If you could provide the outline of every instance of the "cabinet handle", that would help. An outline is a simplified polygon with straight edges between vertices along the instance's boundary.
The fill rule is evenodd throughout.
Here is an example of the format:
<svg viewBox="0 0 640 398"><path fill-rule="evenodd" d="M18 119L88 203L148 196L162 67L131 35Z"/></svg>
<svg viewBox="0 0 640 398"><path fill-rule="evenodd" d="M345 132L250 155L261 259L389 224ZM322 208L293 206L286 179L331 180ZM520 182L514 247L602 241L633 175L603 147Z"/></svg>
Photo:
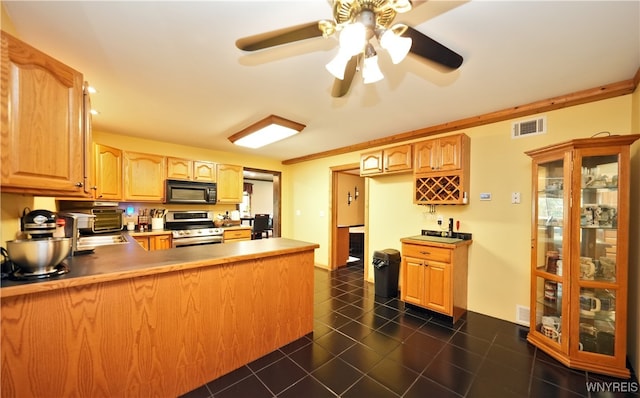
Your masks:
<svg viewBox="0 0 640 398"><path fill-rule="evenodd" d="M96 187L95 185L90 188L95 191L97 190L97 185Z"/></svg>
<svg viewBox="0 0 640 398"><path fill-rule="evenodd" d="M432 254L430 252L426 251L420 251L421 254L426 255Z"/></svg>
<svg viewBox="0 0 640 398"><path fill-rule="evenodd" d="M78 182L74 185L79 188L80 188L84 186L85 185L81 182Z"/></svg>

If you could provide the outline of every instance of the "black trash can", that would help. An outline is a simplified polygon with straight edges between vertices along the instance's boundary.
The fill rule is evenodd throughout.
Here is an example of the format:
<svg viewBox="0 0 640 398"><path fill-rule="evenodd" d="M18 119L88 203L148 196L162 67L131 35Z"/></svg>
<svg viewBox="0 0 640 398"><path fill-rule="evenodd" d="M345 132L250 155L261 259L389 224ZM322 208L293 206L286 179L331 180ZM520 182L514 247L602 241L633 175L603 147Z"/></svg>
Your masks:
<svg viewBox="0 0 640 398"><path fill-rule="evenodd" d="M398 282L401 257L400 252L394 249L386 249L381 251L375 251L373 255L374 277L375 291L375 295L383 297L397 297L398 293Z"/></svg>

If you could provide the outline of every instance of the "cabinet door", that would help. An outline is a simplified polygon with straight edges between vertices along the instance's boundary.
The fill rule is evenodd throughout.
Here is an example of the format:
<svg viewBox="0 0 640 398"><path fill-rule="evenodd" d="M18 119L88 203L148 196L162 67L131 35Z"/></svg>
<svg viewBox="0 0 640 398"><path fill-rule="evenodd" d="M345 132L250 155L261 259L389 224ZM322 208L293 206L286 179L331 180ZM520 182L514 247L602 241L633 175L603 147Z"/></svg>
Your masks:
<svg viewBox="0 0 640 398"><path fill-rule="evenodd" d="M193 178L195 181L206 182L216 182L216 167L215 163L211 162L201 161L194 161L193 174Z"/></svg>
<svg viewBox="0 0 640 398"><path fill-rule="evenodd" d="M390 148L388 148L383 151L383 158L384 172L410 171L412 168L412 145L408 144Z"/></svg>
<svg viewBox="0 0 640 398"><path fill-rule="evenodd" d="M377 151L366 153L361 154L360 161L360 176L378 174L383 172L383 155L381 150Z"/></svg>
<svg viewBox="0 0 640 398"><path fill-rule="evenodd" d="M166 235L159 235L150 237L150 246L151 246L150 250L164 250L172 248L172 236L168 234Z"/></svg>
<svg viewBox="0 0 640 398"><path fill-rule="evenodd" d="M139 243L145 250L149 250L150 249L149 238L145 236L136 236L132 238L137 241L138 245Z"/></svg>
<svg viewBox="0 0 640 398"><path fill-rule="evenodd" d="M428 140L414 144L414 173L425 173L430 172L435 170L436 165L435 165L437 146L437 140Z"/></svg>
<svg viewBox="0 0 640 398"><path fill-rule="evenodd" d="M141 153L129 152L124 152L124 200L141 201L162 201L164 197L164 182L165 158L161 156Z"/></svg>
<svg viewBox="0 0 640 398"><path fill-rule="evenodd" d="M237 241L251 240L251 229L239 229L235 230L231 230L225 230L223 233L223 242L225 243Z"/></svg>
<svg viewBox="0 0 640 398"><path fill-rule="evenodd" d="M84 189L85 179L84 170L85 150L83 141L82 118L83 94L82 90L83 80L82 74L2 31L1 101L2 105L1 128L2 132L1 153L2 174L1 179L2 190L6 192L50 193L60 196L85 196Z"/></svg>
<svg viewBox="0 0 640 398"><path fill-rule="evenodd" d="M229 165L223 164L217 164L217 203L242 203L243 183L243 170L242 166Z"/></svg>
<svg viewBox="0 0 640 398"><path fill-rule="evenodd" d="M184 159L169 157L167 159L167 173L166 178L171 179L192 180L193 176L193 161Z"/></svg>
<svg viewBox="0 0 640 398"><path fill-rule="evenodd" d="M450 315L452 314L451 301L451 266L447 264L430 261L425 261L424 270L424 275L425 295L424 306L435 311Z"/></svg>
<svg viewBox="0 0 640 398"><path fill-rule="evenodd" d="M438 170L459 170L462 166L462 161L461 157L462 151L462 135L455 135L453 136L445 137L438 139L437 146L437 164Z"/></svg>
<svg viewBox="0 0 640 398"><path fill-rule="evenodd" d="M96 144L94 147L95 171L95 198L99 199L122 200L122 187L123 183L122 174L122 150L102 145Z"/></svg>
<svg viewBox="0 0 640 398"><path fill-rule="evenodd" d="M424 299L424 286L425 281L424 276L424 269L423 260L410 257L403 257L402 288L401 292L402 300L406 302L418 305L423 305Z"/></svg>
<svg viewBox="0 0 640 398"><path fill-rule="evenodd" d="M628 188L621 165L621 156L617 149L598 149L578 149L576 158L580 159L579 177L580 187L576 193L580 204L579 215L574 218L579 222L578 234L572 243L578 255L574 257L577 277L572 284L572 299L580 310L573 313L578 315L572 327L579 331L579 341L572 342L570 348L576 353L576 357L587 358L589 353L596 353L603 356L600 362L623 365L626 352L622 342L626 327L623 314L626 313L627 293L625 288L628 284L627 276L628 250L618 250L619 238L623 238L618 230L624 231L628 230L628 208L621 199L628 197Z"/></svg>

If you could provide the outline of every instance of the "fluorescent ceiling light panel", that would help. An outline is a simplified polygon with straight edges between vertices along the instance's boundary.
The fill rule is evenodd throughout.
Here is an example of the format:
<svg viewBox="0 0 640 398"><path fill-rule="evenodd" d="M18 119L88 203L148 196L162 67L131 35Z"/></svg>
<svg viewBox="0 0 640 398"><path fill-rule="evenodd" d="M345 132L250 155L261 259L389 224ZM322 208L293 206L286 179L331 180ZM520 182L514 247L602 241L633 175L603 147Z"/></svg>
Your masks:
<svg viewBox="0 0 640 398"><path fill-rule="evenodd" d="M296 134L306 127L305 125L273 115L271 115L266 118L236 133L228 138L234 144L250 148L256 149L286 138Z"/></svg>

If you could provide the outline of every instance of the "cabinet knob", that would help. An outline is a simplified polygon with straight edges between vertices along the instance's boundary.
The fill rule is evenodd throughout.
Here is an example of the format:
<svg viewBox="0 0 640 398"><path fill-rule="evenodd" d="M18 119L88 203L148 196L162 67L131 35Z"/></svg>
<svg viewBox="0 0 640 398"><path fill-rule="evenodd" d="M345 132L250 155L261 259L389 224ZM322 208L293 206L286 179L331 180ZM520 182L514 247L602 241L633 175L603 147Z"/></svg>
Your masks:
<svg viewBox="0 0 640 398"><path fill-rule="evenodd" d="M81 182L78 182L74 185L79 188L80 188L84 186L85 185Z"/></svg>
<svg viewBox="0 0 640 398"><path fill-rule="evenodd" d="M90 188L95 191L96 189L97 191L97 185L96 187L95 185Z"/></svg>

